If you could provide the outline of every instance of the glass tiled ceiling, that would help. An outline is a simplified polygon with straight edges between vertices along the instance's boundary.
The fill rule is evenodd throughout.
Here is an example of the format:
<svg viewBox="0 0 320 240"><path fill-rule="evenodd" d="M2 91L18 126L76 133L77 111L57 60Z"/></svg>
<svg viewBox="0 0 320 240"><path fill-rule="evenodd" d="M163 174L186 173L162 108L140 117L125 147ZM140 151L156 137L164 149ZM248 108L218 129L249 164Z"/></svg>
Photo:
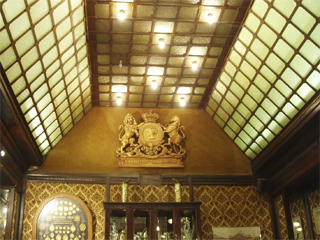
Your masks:
<svg viewBox="0 0 320 240"><path fill-rule="evenodd" d="M27 122L40 151L44 155L73 127L91 107L91 89L89 65L87 50L84 4L83 0L65 0L61 1L53 0L7 0L0 2L0 61Z"/></svg>
<svg viewBox="0 0 320 240"><path fill-rule="evenodd" d="M249 11L243 27L231 50L225 65L209 100L206 110L219 125L250 159L254 159L283 129L312 97L320 90L320 22L320 1L310 0L295 1L291 0L277 0L273 1L257 0Z"/></svg>
<svg viewBox="0 0 320 240"><path fill-rule="evenodd" d="M204 108L217 76L221 70L228 51L236 35L251 1L235 0L214 1L210 0L138 0L136 1L87 1L87 10L90 54L92 70L93 96L93 104L103 106L119 106L118 98L123 102L119 105L123 107L172 108L180 107L181 97L186 103L185 108ZM121 21L121 13L125 19ZM208 23L211 17L213 23Z"/></svg>
<svg viewBox="0 0 320 240"><path fill-rule="evenodd" d="M320 1L310 0L135 0L128 1L121 0L1 0L0 5L0 60L18 102L42 155L46 154L93 106L163 108L179 108L182 98L186 108L204 108L227 134L250 159L254 159L284 128L320 88Z"/></svg>

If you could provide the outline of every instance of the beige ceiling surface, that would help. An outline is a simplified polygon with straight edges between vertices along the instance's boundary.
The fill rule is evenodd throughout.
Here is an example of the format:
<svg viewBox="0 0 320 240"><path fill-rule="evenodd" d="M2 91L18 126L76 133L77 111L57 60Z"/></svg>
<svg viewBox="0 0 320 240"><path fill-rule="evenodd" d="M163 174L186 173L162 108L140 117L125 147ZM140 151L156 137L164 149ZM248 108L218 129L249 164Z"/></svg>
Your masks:
<svg viewBox="0 0 320 240"><path fill-rule="evenodd" d="M282 130L320 88L320 28L319 24L320 2L315 0L296 1L292 0L257 0L252 3L246 0L146 0L124 1L40 0L6 0L0 2L0 61L10 84L40 151L44 155L94 106L161 108L196 108L205 109L227 134L249 158L254 159ZM185 106L180 105L183 99ZM121 13L125 19L121 20Z"/></svg>

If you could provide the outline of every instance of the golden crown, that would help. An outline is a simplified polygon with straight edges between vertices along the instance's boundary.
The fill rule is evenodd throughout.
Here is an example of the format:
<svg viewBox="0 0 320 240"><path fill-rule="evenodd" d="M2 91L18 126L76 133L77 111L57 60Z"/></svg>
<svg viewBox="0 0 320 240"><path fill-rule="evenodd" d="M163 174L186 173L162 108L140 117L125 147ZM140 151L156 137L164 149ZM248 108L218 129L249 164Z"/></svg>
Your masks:
<svg viewBox="0 0 320 240"><path fill-rule="evenodd" d="M159 116L157 113L152 113L152 110L150 110L149 113L143 113L142 116L143 119L146 123L151 122L155 123L158 120Z"/></svg>

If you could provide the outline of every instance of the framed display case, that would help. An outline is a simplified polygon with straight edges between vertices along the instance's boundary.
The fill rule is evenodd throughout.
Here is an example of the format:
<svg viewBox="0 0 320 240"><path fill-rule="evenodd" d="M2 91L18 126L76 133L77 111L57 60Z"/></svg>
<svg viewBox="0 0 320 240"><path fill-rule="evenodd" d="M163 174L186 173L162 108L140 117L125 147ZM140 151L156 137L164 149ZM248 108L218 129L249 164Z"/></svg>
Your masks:
<svg viewBox="0 0 320 240"><path fill-rule="evenodd" d="M190 240L194 239L201 240L200 207L201 203L178 202L168 203L135 203L129 202L123 203L105 202L105 232L106 234L105 239L116 240L123 240L127 239L142 240L156 239L161 240L172 240L179 239Z"/></svg>

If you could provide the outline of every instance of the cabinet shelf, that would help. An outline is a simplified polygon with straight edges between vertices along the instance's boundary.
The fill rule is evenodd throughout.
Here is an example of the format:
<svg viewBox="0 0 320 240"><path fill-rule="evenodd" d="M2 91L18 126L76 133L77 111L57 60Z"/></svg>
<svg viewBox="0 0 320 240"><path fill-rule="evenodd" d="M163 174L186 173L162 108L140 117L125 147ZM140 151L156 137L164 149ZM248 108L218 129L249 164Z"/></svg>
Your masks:
<svg viewBox="0 0 320 240"><path fill-rule="evenodd" d="M179 239L190 240L194 239L201 240L200 202L186 202L158 203L128 202L124 203L108 202L104 202L105 212L105 239L116 240L134 239L135 240L174 240Z"/></svg>

